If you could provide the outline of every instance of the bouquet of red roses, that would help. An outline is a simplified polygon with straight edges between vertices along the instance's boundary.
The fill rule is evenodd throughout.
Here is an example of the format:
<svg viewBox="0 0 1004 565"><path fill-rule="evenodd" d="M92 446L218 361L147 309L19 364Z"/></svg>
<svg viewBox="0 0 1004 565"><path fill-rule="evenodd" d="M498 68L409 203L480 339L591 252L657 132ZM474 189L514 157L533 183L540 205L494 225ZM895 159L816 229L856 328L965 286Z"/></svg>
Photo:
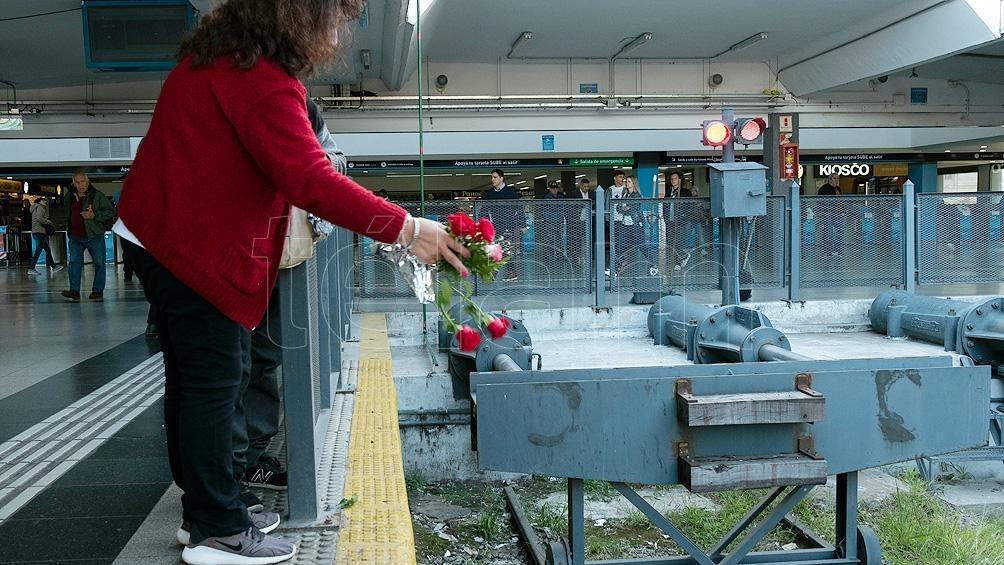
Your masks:
<svg viewBox="0 0 1004 565"><path fill-rule="evenodd" d="M471 299L474 289L468 274L473 273L485 279L491 280L506 261L502 246L495 241L495 229L488 217L476 221L462 211L448 216L447 228L450 234L470 251L470 257L462 260L468 272L462 273L444 261L439 264L438 287L435 300L441 316L449 331L455 333L462 351L473 351L481 343L481 331L466 325L460 325L449 314L454 292L461 294L464 305L464 310L478 326L488 329L494 340L504 336L508 328L504 318L496 318L487 314Z"/></svg>

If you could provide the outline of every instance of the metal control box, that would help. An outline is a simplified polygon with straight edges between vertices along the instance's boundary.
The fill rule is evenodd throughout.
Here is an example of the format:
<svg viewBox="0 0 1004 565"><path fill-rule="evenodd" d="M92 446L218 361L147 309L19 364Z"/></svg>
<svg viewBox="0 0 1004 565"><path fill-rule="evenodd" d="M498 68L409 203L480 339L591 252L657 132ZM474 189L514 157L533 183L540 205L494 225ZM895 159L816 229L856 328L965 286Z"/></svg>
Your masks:
<svg viewBox="0 0 1004 565"><path fill-rule="evenodd" d="M726 163L710 164L710 188L712 217L724 218L766 215L766 167L760 164L747 162L743 163Z"/></svg>

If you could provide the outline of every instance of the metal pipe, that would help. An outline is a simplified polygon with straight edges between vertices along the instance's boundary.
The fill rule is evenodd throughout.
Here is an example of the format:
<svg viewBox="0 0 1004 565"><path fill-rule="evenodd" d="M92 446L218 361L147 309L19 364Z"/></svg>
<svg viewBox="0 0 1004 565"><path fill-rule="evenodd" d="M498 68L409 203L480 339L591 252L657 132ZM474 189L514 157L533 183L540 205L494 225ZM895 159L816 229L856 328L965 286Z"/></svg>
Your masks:
<svg viewBox="0 0 1004 565"><path fill-rule="evenodd" d="M508 355L504 354L499 354L492 359L493 370L501 372L506 371L520 371L523 369Z"/></svg>
<svg viewBox="0 0 1004 565"><path fill-rule="evenodd" d="M762 361L808 361L813 360L813 358L794 352L772 344L768 344L761 347L759 351L759 356Z"/></svg>
<svg viewBox="0 0 1004 565"><path fill-rule="evenodd" d="M995 297L975 303L922 296L899 290L889 290L876 297L870 308L869 315L873 331L893 337L907 336L929 342L943 345L946 351L954 351L972 358L976 363L997 367L1004 364L1004 297Z"/></svg>
<svg viewBox="0 0 1004 565"><path fill-rule="evenodd" d="M648 328L656 343L662 345L674 345L687 351L688 358L699 364L771 361L803 361L812 359L792 352L787 337L773 326L768 318L756 310L736 305L729 305L713 308L689 302L679 294L662 297L650 310L648 318Z"/></svg>

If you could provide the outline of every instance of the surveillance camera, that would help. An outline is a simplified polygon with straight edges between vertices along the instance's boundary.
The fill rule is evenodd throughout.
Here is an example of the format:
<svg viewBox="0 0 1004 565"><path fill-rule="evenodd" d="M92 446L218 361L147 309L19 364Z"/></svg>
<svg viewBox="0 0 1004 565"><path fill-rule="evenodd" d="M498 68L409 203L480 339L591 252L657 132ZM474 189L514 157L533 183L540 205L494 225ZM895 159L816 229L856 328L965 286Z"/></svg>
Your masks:
<svg viewBox="0 0 1004 565"><path fill-rule="evenodd" d="M883 84L887 82L889 78L888 75L882 75L884 76L880 76L876 79L878 82Z"/></svg>
<svg viewBox="0 0 1004 565"><path fill-rule="evenodd" d="M446 87L448 83L448 78L445 74L441 74L436 77L435 81L437 87L441 89Z"/></svg>
<svg viewBox="0 0 1004 565"><path fill-rule="evenodd" d="M722 85L724 81L723 75L717 73L710 76L708 80L708 83L711 88L716 88Z"/></svg>

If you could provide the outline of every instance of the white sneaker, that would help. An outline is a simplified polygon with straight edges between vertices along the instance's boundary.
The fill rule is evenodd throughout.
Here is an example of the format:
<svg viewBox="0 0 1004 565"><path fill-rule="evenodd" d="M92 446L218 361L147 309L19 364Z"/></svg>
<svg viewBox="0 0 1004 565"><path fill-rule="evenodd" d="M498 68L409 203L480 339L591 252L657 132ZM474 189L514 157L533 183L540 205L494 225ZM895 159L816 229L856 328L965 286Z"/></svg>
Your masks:
<svg viewBox="0 0 1004 565"><path fill-rule="evenodd" d="M65 268L61 265L58 265L51 267L51 271L53 275L63 270Z"/></svg>
<svg viewBox="0 0 1004 565"><path fill-rule="evenodd" d="M266 535L277 529L280 524L280 518L278 514L270 512L249 512L253 526ZM191 539L191 526L188 521L184 521L176 533L176 541L181 545L189 546Z"/></svg>
<svg viewBox="0 0 1004 565"><path fill-rule="evenodd" d="M33 268L27 270L27 274L30 276L38 276L42 273Z"/></svg>

